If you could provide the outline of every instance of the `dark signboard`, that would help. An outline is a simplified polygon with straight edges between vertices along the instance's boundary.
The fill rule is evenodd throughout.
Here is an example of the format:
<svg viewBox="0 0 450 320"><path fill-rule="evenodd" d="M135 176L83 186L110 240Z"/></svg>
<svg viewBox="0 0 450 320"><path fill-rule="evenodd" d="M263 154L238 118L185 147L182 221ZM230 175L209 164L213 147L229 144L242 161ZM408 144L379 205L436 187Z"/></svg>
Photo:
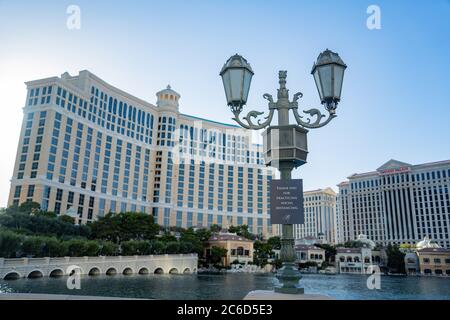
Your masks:
<svg viewBox="0 0 450 320"><path fill-rule="evenodd" d="M303 191L303 184L301 179L294 179L292 180L271 180L270 185L270 208L271 224L304 224Z"/></svg>

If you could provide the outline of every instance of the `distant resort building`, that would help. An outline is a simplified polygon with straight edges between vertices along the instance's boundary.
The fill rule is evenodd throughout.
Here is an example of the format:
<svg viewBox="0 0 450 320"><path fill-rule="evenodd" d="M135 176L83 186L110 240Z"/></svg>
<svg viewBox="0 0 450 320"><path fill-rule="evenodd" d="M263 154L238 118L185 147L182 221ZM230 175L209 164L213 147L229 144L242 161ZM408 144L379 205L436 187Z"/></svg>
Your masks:
<svg viewBox="0 0 450 320"><path fill-rule="evenodd" d="M299 264L304 264L310 262L316 263L319 268L322 264L325 260L325 250L321 248L317 247L313 245L297 245L295 246L296 258L296 262Z"/></svg>
<svg viewBox="0 0 450 320"><path fill-rule="evenodd" d="M303 238L297 239L295 239L295 245L307 245L324 244L328 244L328 243L325 239L324 235L321 233L319 233L317 237L313 236L307 236Z"/></svg>
<svg viewBox="0 0 450 320"><path fill-rule="evenodd" d="M426 275L443 275L450 276L450 250L445 248L423 248L425 249L418 250L417 253L419 260L421 274Z"/></svg>
<svg viewBox="0 0 450 320"><path fill-rule="evenodd" d="M374 241L385 246L389 244L416 244L426 236L434 239L442 247L450 249L450 160L414 165L395 160L391 160L374 171L370 172L353 174L345 181L339 184L338 209L340 226L337 230L342 230L342 242L355 240L360 233L365 234Z"/></svg>
<svg viewBox="0 0 450 320"><path fill-rule="evenodd" d="M375 243L366 236L361 234L356 240L362 243L364 245L359 248L346 248L338 247L335 259L338 273L366 274L368 272L368 268L373 265L384 266L386 262L386 258L382 250L375 250Z"/></svg>
<svg viewBox="0 0 450 320"><path fill-rule="evenodd" d="M247 264L250 262L253 262L253 246L254 242L253 241L237 235L233 233L228 233L222 232L220 233L214 233L210 238L205 244L205 256L207 257L211 255L211 251L213 247L218 247L223 248L227 250L226 256L222 258L222 265L227 267L228 266L235 262Z"/></svg>
<svg viewBox="0 0 450 320"><path fill-rule="evenodd" d="M337 227L338 229L338 218L336 215L336 193L331 188L327 188L304 192L303 196L304 200L304 208L305 220L304 224L300 224L294 225L294 239L304 239L309 237L316 238L322 237L326 243L336 244L338 240Z"/></svg>
<svg viewBox="0 0 450 320"><path fill-rule="evenodd" d="M416 253L417 252L406 252L405 255L404 259L405 265L405 270L408 275L415 275L420 274L420 268L419 259Z"/></svg>
<svg viewBox="0 0 450 320"><path fill-rule="evenodd" d="M417 251L416 252L418 259L420 271L421 275L435 275L439 276L443 275L450 276L450 250L445 248L440 247L437 242L425 237L422 241L418 243L416 247Z"/></svg>
<svg viewBox="0 0 450 320"><path fill-rule="evenodd" d="M371 248L337 248L336 261L338 265L337 269L339 273L347 273L362 274L366 273L368 267L372 264L371 259Z"/></svg>

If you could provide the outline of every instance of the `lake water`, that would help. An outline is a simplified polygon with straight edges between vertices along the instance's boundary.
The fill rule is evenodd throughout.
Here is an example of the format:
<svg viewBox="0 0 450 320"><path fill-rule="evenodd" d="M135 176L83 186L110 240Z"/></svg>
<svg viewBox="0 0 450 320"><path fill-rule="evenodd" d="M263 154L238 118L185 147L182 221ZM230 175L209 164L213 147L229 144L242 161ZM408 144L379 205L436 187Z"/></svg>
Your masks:
<svg viewBox="0 0 450 320"><path fill-rule="evenodd" d="M215 299L219 300L228 299L241 299L250 291L260 289L272 289L277 280L272 275L250 274L234 274L212 275L201 274L191 275L164 275L104 276L93 277L81 276L81 290L69 290L66 286L67 277L59 278L22 279L11 281L0 280L0 292L33 293L66 294L136 298L165 299L181 300L186 299ZM367 276L361 275L336 275L304 274L300 283L305 289L305 293L324 294L336 299L425 299L450 300L450 278L420 277L399 277L381 276L381 290L369 290L366 284Z"/></svg>

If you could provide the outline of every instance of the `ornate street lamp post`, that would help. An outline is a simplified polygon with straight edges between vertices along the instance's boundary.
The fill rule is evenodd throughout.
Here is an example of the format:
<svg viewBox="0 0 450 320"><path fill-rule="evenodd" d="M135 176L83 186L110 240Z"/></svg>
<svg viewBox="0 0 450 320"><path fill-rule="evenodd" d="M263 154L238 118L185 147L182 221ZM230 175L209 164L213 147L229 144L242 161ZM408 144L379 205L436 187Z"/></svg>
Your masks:
<svg viewBox="0 0 450 320"><path fill-rule="evenodd" d="M300 115L298 111L298 100L304 95L299 92L294 95L292 101L289 101L289 91L286 87L287 71L279 71L279 87L276 103L271 95L266 93L262 97L268 100L269 114L262 119L256 119L264 114L264 112L250 111L241 120L240 115L247 100L252 77L254 73L246 59L237 54L229 58L220 72L223 82L227 103L234 115L233 119L243 128L255 130L266 129L263 134L264 138L264 152L266 165L276 167L280 172L281 180L290 180L292 170L306 163L307 153L307 129L313 129L325 126L336 116L336 111L341 95L344 72L347 67L338 54L327 49L319 55L311 71L314 78L321 101L328 113L327 117L317 109L311 109L303 111L304 115ZM295 255L293 231L293 224L282 224L281 250L280 255L283 265L276 275L280 284L275 288L275 292L286 293L303 293L303 289L298 287L298 283L301 277L298 269L295 265ZM278 126L271 125L275 111L278 111ZM289 110L292 110L296 123L291 125L289 119Z"/></svg>

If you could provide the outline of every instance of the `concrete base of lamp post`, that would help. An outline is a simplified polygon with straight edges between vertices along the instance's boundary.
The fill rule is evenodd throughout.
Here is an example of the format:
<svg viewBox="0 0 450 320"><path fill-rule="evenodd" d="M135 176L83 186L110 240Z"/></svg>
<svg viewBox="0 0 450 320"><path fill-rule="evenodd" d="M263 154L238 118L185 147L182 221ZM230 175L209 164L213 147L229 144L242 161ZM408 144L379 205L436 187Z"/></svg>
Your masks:
<svg viewBox="0 0 450 320"><path fill-rule="evenodd" d="M330 297L324 295L312 294L294 294L278 293L272 290L256 290L248 293L244 298L244 300L335 300Z"/></svg>

